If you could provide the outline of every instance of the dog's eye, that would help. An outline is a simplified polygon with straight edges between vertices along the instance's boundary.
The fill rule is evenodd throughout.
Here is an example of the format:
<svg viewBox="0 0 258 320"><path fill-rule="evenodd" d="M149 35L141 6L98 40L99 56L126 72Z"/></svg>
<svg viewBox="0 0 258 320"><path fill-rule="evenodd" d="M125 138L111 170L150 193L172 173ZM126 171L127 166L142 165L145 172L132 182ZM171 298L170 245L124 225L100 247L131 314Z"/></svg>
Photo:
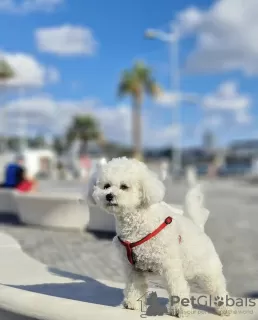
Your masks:
<svg viewBox="0 0 258 320"><path fill-rule="evenodd" d="M104 185L104 189L108 189L112 186L108 183Z"/></svg>
<svg viewBox="0 0 258 320"><path fill-rule="evenodd" d="M127 185L123 184L120 186L120 189L125 190L129 189L129 187Z"/></svg>

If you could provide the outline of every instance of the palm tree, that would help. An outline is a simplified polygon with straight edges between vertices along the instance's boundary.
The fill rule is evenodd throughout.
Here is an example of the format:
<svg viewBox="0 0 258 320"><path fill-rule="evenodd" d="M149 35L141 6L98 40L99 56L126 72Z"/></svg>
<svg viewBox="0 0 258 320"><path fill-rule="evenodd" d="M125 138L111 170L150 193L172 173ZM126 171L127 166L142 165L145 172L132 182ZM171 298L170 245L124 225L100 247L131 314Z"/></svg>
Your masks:
<svg viewBox="0 0 258 320"><path fill-rule="evenodd" d="M14 77L14 73L12 69L9 65L5 60L1 59L0 62L0 82L3 81L9 80L10 79Z"/></svg>
<svg viewBox="0 0 258 320"><path fill-rule="evenodd" d="M157 95L159 88L156 83L152 76L152 72L150 68L142 62L136 62L132 68L123 72L120 79L118 89L118 93L119 97L128 95L132 97L133 104L132 109L132 139L134 147L134 157L140 160L143 158L142 151L142 139L141 108L143 100L144 94L150 95L152 97Z"/></svg>
<svg viewBox="0 0 258 320"><path fill-rule="evenodd" d="M12 69L9 65L4 59L0 59L0 85L6 81L14 77L14 73ZM0 149L2 150L6 148L6 143L7 143L5 138L3 137L1 137L0 145Z"/></svg>
<svg viewBox="0 0 258 320"><path fill-rule="evenodd" d="M78 116L75 116L71 125L68 129L66 136L67 136L67 140L69 144L76 140L78 140L83 143L82 148L84 151L87 150L88 142L91 140L97 140L101 137L101 133L98 122L97 122L95 118L89 115L80 116L82 115Z"/></svg>

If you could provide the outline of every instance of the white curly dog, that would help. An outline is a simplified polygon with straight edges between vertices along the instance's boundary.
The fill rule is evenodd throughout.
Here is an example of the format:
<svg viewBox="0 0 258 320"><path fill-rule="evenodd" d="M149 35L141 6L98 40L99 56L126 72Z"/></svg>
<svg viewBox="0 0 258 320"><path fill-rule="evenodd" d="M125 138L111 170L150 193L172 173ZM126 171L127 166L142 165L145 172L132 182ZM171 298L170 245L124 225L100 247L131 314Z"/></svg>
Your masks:
<svg viewBox="0 0 258 320"><path fill-rule="evenodd" d="M123 158L113 159L99 168L92 177L89 184L88 196L93 203L100 206L115 216L117 236L113 239L125 268L127 279L123 304L126 309L140 309L139 298L147 294L147 277L149 273L161 275L165 281L170 299L170 313L181 317L189 315L192 311L192 304L181 303L182 299L190 299L190 292L188 280L196 280L211 296L227 297L227 293L225 279L222 272L222 264L210 238L204 232L204 225L208 217L209 212L203 206L203 199L200 186L194 184L194 178L190 179L192 185L185 199L184 214L180 214L162 200L166 191L163 184L145 164L134 159ZM222 306L217 308L218 313L228 315L228 309ZM175 301L174 297L179 297L180 301Z"/></svg>

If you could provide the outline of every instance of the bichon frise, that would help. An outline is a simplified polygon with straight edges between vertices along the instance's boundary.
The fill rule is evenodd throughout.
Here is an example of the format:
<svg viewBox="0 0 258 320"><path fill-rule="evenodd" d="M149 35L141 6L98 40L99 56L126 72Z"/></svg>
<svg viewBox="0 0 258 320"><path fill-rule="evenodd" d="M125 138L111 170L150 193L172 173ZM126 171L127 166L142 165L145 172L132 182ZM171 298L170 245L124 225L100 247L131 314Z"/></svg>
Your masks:
<svg viewBox="0 0 258 320"><path fill-rule="evenodd" d="M149 273L161 275L165 281L170 299L170 314L182 317L191 313L192 304L181 303L183 299L190 299L183 302L191 300L188 280L197 280L202 287L212 296L225 298L227 294L225 279L222 272L222 264L210 238L204 232L204 225L207 219L208 212L202 205L201 193L194 186L186 197L183 215L173 212L173 208L163 202L165 191L164 185L146 165L134 159L116 158L101 166L91 179L88 194L89 198L95 203L114 215L116 220L116 230L117 234L114 241L124 265L127 278L126 287L124 291L124 307L130 309L140 309L139 298L147 294L147 285L146 278ZM221 306L217 308L220 314L229 314L226 307Z"/></svg>

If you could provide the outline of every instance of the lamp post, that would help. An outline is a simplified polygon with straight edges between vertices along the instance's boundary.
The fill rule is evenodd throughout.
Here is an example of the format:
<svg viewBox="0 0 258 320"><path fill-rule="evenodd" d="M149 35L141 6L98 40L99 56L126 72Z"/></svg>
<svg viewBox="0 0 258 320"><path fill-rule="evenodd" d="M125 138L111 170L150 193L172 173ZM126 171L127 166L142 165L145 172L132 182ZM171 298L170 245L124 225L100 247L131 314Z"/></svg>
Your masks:
<svg viewBox="0 0 258 320"><path fill-rule="evenodd" d="M173 157L172 169L174 173L180 172L181 166L181 135L179 125L181 121L180 116L180 82L179 54L179 32L177 27L172 23L170 23L170 29L169 33L164 32L156 29L148 29L145 33L145 37L149 39L157 39L162 41L168 43L169 47L169 68L170 82L171 92L175 92L176 97L175 101L172 102L175 109L174 119L174 123L178 126L177 139L177 145L175 149L175 154ZM174 62L174 71L172 66ZM171 149L173 150L174 145Z"/></svg>
<svg viewBox="0 0 258 320"><path fill-rule="evenodd" d="M7 143L6 120L5 107L4 107L0 109L0 115L1 131L1 135L0 152L2 153L6 152L7 147Z"/></svg>
<svg viewBox="0 0 258 320"><path fill-rule="evenodd" d="M20 148L20 152L24 152L27 148L28 147L27 138L27 119L27 114L25 113L23 114L21 110L20 115Z"/></svg>

